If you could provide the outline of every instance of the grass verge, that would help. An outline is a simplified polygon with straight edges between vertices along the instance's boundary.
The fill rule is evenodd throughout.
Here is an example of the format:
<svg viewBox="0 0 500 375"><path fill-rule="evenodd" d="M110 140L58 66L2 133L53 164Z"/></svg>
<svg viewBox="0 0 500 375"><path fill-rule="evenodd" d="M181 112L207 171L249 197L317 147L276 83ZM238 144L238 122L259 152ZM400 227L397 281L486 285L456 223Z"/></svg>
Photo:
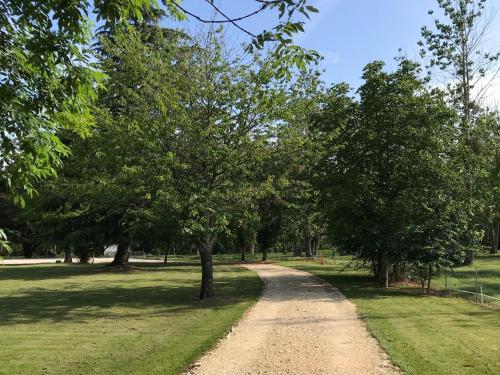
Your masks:
<svg viewBox="0 0 500 375"><path fill-rule="evenodd" d="M280 264L311 272L337 287L353 302L357 305L359 314L366 322L369 330L375 336L394 362L408 374L442 375L449 374L500 374L500 310L478 306L464 299L422 295L420 289L402 286L392 287L386 290L375 287L371 278L366 271L358 270L351 266L347 258L342 258L334 264L330 261L323 266L315 262L299 261L284 261Z"/></svg>
<svg viewBox="0 0 500 375"><path fill-rule="evenodd" d="M215 298L208 302L197 301L200 274L198 265L161 265L143 264L126 271L109 270L100 265L46 265L1 267L0 275L0 374L177 374L221 338L259 296L262 288L261 282L256 274L236 266L216 265Z"/></svg>

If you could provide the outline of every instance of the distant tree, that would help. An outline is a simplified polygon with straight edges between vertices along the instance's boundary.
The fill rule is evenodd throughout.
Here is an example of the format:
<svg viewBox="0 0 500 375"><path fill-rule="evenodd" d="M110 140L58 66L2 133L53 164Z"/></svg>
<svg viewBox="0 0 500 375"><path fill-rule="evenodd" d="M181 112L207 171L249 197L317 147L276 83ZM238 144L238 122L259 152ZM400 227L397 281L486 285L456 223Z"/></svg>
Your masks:
<svg viewBox="0 0 500 375"><path fill-rule="evenodd" d="M281 241L287 242L298 256L303 251L308 258L314 256L319 246L319 240L324 234L324 221L321 214L319 193L312 182L316 172L315 167L320 156L322 143L320 139L316 138L312 121L313 116L320 110L320 105L323 92L318 72L312 71L308 74L302 74L291 86L287 92L287 101L284 109L283 124L278 126L276 147L273 152L275 175L280 184L278 189L282 204L282 226L280 230Z"/></svg>
<svg viewBox="0 0 500 375"><path fill-rule="evenodd" d="M482 116L481 101L489 86L499 72L500 67L498 63L500 52L488 50L489 31L494 15L487 13L487 0L437 0L439 6L443 12L447 21L434 20L434 30L423 26L422 31L423 40L419 44L423 47L421 51L422 56L429 56L429 69L436 68L446 73L446 81L450 100L461 116L460 123L460 142L462 149L457 155L457 161L460 160L464 170L463 177L463 193L461 199L463 205L468 207L470 214L469 225L463 236L463 246L468 247L464 264L471 264L474 258L474 248L482 237L481 224L480 218L484 209L484 193L479 189L480 185L479 176L483 173L482 164L483 156L475 146L480 141L476 136L482 132L476 130Z"/></svg>

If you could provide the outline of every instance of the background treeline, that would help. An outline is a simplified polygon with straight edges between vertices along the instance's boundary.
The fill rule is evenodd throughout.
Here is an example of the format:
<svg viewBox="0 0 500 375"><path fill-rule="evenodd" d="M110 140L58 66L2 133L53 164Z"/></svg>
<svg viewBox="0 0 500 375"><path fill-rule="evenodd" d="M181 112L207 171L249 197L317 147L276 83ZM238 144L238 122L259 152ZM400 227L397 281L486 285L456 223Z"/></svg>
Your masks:
<svg viewBox="0 0 500 375"><path fill-rule="evenodd" d="M458 78L445 90L434 88L418 63L399 57L396 69L387 72L382 61L369 63L363 71L363 84L355 91L345 83L327 87L313 68L285 81L277 72L274 59L265 53L243 54L226 46L223 30L210 28L195 36L161 26L161 13L121 26L103 28L94 47L96 71L105 76L97 102L90 110L95 123L84 137L62 129L60 139L69 152L54 178L37 182L36 193L23 209L8 198L8 184L2 180L0 228L5 229L14 251L28 257L53 253L78 256L83 263L103 253L105 246L119 244L113 265L125 265L132 249L154 254L200 254L202 269L201 299L213 296L212 254L239 251L243 260L246 253L260 251L264 261L269 251L290 252L297 256L314 257L321 246L332 246L371 267L381 287L414 274L429 287L432 276L447 266L473 262L473 254L486 245L492 253L497 252L500 220L500 114L481 106L480 101L472 97L470 75L465 82L463 71L476 72L476 66L449 52L446 35L424 29L422 46L430 55L430 67L455 67ZM449 14L452 27L465 27L452 17L464 18L464 14ZM482 15L465 13L472 24ZM499 55L478 55L494 63ZM484 67L476 73L485 76Z"/></svg>

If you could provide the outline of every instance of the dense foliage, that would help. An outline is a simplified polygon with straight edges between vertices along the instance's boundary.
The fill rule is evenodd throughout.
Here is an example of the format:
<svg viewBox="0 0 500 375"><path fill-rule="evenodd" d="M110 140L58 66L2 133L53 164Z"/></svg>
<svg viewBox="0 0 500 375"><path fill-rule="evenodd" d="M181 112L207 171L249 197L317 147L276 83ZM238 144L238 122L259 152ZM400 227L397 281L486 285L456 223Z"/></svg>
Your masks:
<svg viewBox="0 0 500 375"><path fill-rule="evenodd" d="M0 205L0 244L4 244L8 235L15 251L23 251L25 256L64 252L69 262L73 253L86 263L92 255L101 255L108 245L118 244L113 266L125 266L132 250L156 254L199 253L203 272L200 299L214 295L212 253L239 251L243 261L247 252L261 251L265 261L268 251L292 252L296 256L317 256L321 246L331 246L370 266L382 287L406 277L416 277L429 288L432 277L443 269L469 260L479 246L486 244L496 253L500 228L500 163L499 116L465 94L471 82L457 81L444 90L432 88L418 63L401 58L395 71L387 71L383 62L375 61L365 66L362 85L355 91L343 82L327 88L313 65L305 65L315 56L294 47L286 36L300 30L302 25L283 15L316 11L301 1L259 1L263 9L278 9L281 21L271 33L255 36L253 53L227 48L222 28L209 27L195 36L166 27L165 16L182 17L186 10L167 0L167 12L152 11L147 2L124 2L114 15L106 5L94 9L105 21L91 49L85 21L86 1L55 13L56 3L32 10L31 2L11 1L1 16L2 37L8 42L2 52L2 102ZM460 52L446 53L449 39L460 35L460 6L475 3L463 0L456 11L451 2L439 1L452 25L436 22L437 32L422 30L433 67L460 69ZM62 37L56 48L31 44L43 36L32 34L36 23L53 38ZM477 22L480 12L466 7L468 22ZM62 23L56 29L49 26L52 17ZM26 20L13 24L18 14L26 14ZM498 55L481 55L492 63ZM264 42L271 42L273 48L262 50Z"/></svg>

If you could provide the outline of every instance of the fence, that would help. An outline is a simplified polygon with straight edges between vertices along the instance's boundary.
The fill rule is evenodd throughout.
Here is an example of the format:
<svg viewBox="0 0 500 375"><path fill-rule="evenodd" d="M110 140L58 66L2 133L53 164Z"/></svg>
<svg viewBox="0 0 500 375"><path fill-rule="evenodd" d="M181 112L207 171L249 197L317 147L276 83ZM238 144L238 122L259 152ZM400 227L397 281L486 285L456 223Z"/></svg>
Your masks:
<svg viewBox="0 0 500 375"><path fill-rule="evenodd" d="M493 304L500 303L500 297L489 295L488 292L493 293L497 292L488 277L482 280L479 269L475 268L472 278L462 277L458 278L448 274L447 271L444 275L445 279L445 293L448 295L458 294L466 298L473 299L475 303L486 304L484 303Z"/></svg>

